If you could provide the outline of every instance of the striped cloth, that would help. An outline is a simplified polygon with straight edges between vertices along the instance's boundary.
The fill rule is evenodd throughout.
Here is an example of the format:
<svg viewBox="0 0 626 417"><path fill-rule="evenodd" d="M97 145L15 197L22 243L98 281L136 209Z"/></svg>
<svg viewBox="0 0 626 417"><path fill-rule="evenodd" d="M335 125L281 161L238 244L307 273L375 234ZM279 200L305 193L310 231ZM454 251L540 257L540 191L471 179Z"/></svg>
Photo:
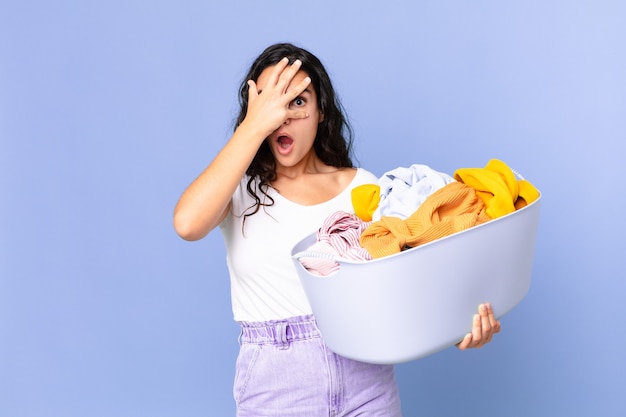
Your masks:
<svg viewBox="0 0 626 417"><path fill-rule="evenodd" d="M310 272L316 275L326 276L339 270L339 265L333 258L339 258L362 261L371 260L372 258L367 250L360 246L360 237L364 230L369 226L371 222L364 222L354 215L343 211L337 211L326 218L319 230L318 229L316 243L309 247L306 252L312 255L316 253L324 255L320 256L304 256L300 258L301 264Z"/></svg>

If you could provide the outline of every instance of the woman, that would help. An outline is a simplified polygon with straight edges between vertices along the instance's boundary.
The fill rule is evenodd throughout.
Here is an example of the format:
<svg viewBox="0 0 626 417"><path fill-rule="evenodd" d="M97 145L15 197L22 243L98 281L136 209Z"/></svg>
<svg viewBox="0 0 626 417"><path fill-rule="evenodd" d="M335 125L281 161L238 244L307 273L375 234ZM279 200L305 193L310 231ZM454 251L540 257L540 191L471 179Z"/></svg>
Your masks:
<svg viewBox="0 0 626 417"><path fill-rule="evenodd" d="M350 155L352 139L350 130L327 73L319 59L306 50L290 44L277 44L269 47L254 61L240 89L241 109L233 135L211 163L184 192L175 209L174 222L177 233L186 240L199 240L219 225L226 244L234 318L242 327L240 353L237 360L234 391L238 416L332 416L354 415L401 416L401 411L393 366L360 363L334 354L324 344L290 256L291 249L297 242L317 229L328 215L340 210L352 211L350 192L357 185L377 182L377 177L362 168L354 168ZM457 345L461 349L484 346L501 327L486 304L475 317L473 330Z"/></svg>

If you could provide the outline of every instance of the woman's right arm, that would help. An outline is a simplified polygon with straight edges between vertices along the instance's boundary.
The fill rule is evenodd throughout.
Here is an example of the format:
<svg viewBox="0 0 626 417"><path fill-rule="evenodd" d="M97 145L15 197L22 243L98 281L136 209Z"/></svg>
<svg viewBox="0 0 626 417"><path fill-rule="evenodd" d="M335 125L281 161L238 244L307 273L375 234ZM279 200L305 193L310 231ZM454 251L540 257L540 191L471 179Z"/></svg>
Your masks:
<svg viewBox="0 0 626 417"><path fill-rule="evenodd" d="M260 134L255 132L243 123L237 129L228 142L206 169L189 185L180 198L174 210L174 227L179 236L186 240L194 241L203 238L223 220L229 208L231 198L254 156L263 139Z"/></svg>
<svg viewBox="0 0 626 417"><path fill-rule="evenodd" d="M246 116L227 143L205 170L195 179L183 193L174 210L174 229L183 239L193 241L204 237L224 219L229 208L232 196L263 141L287 119L304 118L309 116L301 111L289 109L289 103L303 92L310 82L308 77L299 84L288 90L291 81L300 68L299 60L288 66L284 59L273 68L261 95L254 81L249 81L248 107Z"/></svg>

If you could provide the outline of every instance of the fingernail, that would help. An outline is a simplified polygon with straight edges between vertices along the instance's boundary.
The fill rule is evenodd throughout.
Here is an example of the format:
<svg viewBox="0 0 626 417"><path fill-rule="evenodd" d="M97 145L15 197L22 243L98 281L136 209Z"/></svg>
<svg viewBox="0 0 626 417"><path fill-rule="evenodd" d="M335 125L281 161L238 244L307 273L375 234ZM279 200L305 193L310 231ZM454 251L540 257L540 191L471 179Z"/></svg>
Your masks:
<svg viewBox="0 0 626 417"><path fill-rule="evenodd" d="M293 64L294 65L296 64L301 65L302 62L300 61L302 60L296 59Z"/></svg>

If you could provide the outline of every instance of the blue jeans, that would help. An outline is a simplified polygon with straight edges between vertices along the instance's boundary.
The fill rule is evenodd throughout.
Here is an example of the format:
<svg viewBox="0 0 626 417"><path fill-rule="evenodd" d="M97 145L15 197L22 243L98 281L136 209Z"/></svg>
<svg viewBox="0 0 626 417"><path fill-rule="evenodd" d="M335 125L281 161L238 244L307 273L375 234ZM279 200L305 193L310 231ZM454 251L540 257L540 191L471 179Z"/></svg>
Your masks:
<svg viewBox="0 0 626 417"><path fill-rule="evenodd" d="M236 364L234 391L238 417L286 416L327 417L369 416L392 417L401 417L400 402L393 365L377 365L358 362L335 354L327 348L312 316L303 316L280 321L256 323L241 322L240 352Z"/></svg>

